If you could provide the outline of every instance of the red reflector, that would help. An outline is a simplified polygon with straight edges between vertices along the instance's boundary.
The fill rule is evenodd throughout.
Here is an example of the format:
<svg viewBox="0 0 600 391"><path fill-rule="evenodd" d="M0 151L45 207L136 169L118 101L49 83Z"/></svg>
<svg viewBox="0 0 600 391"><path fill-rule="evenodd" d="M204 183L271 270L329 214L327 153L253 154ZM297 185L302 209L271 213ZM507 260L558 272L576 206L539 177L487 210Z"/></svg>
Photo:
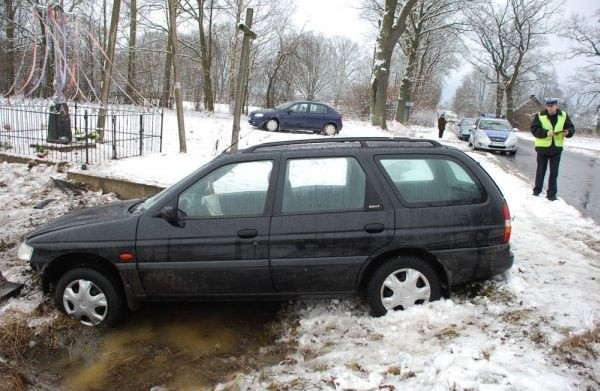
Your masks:
<svg viewBox="0 0 600 391"><path fill-rule="evenodd" d="M119 258L123 261L129 261L133 260L133 254L131 253L123 253L119 255Z"/></svg>
<svg viewBox="0 0 600 391"><path fill-rule="evenodd" d="M502 207L503 216L505 221L505 227L504 232L503 243L508 243L510 240L511 233L512 229L511 224L511 218L509 209L507 203L504 203Z"/></svg>

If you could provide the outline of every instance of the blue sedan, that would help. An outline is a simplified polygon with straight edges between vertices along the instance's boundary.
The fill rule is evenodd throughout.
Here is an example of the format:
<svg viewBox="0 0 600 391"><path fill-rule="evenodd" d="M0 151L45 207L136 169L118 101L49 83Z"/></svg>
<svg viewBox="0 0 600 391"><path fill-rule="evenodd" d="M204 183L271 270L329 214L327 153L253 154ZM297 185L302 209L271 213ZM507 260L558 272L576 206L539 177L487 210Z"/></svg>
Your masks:
<svg viewBox="0 0 600 391"><path fill-rule="evenodd" d="M331 136L339 133L342 127L342 115L332 107L323 103L308 101L294 101L284 103L272 109L263 109L252 111L249 116L248 122L254 127L264 129L268 131L293 130L307 130L322 134Z"/></svg>

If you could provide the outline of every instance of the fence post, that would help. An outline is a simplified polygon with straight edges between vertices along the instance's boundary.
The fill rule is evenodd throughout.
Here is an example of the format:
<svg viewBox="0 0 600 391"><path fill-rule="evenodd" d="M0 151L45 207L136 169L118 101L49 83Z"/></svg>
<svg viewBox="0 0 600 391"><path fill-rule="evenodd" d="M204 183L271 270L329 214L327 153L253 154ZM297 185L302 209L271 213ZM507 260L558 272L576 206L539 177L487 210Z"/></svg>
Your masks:
<svg viewBox="0 0 600 391"><path fill-rule="evenodd" d="M112 159L116 160L117 158L117 148L116 125L116 115L113 115L112 118L112 131L113 135L112 146L113 154Z"/></svg>
<svg viewBox="0 0 600 391"><path fill-rule="evenodd" d="M164 114L164 109L162 109L160 115L160 145L159 152L162 153L163 135Z"/></svg>
<svg viewBox="0 0 600 391"><path fill-rule="evenodd" d="M143 120L143 114L140 114L140 152L140 156L143 156L143 139L144 135Z"/></svg>
<svg viewBox="0 0 600 391"><path fill-rule="evenodd" d="M88 110L86 109L84 113L85 139L85 163L89 165L89 153L88 134Z"/></svg>

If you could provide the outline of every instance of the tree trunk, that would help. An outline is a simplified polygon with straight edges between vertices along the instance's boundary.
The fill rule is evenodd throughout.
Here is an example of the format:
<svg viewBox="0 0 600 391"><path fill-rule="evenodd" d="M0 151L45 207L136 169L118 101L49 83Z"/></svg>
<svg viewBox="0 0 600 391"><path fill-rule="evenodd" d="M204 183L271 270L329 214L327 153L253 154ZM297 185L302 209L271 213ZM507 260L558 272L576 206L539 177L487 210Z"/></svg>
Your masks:
<svg viewBox="0 0 600 391"><path fill-rule="evenodd" d="M3 72L2 73L2 79L0 82L0 91L7 95L11 93L10 89L15 79L15 60L14 39L15 25L14 23L15 11L12 0L5 0L4 4L6 16L5 34L6 36L5 40L6 44L5 51L5 57L2 63Z"/></svg>
<svg viewBox="0 0 600 391"><path fill-rule="evenodd" d="M128 56L127 81L126 94L132 99L134 103L140 103L141 98L135 87L136 54L137 30L137 0L130 0L130 24Z"/></svg>
<svg viewBox="0 0 600 391"><path fill-rule="evenodd" d="M503 103L504 93L504 88L502 84L500 83L499 78L497 78L496 89L496 102L495 115L499 117L500 115L501 117Z"/></svg>
<svg viewBox="0 0 600 391"><path fill-rule="evenodd" d="M409 49L407 65L404 72L404 76L401 85L398 101L396 107L395 118L396 122L405 123L408 119L405 113L406 107L406 102L411 102L412 86L412 81L415 76L417 56L417 52L420 46L420 41L421 37L420 30L420 26L415 26L414 35L411 40L411 45Z"/></svg>
<svg viewBox="0 0 600 391"><path fill-rule="evenodd" d="M119 20L121 0L114 0L113 5L109 35L107 52L106 53L107 58L104 59L104 64L102 76L101 104L101 108L98 115L97 125L98 131L99 141L103 141L107 110L113 67L117 30Z"/></svg>
<svg viewBox="0 0 600 391"><path fill-rule="evenodd" d="M400 37L406 31L406 20L410 11L417 2L417 0L406 0L396 21L394 17L398 4L398 0L386 0L383 18L377 40L371 86L371 103L370 110L371 122L373 126L377 126L383 129L387 129L386 120L386 113L387 93L389 82L389 72L393 51Z"/></svg>
<svg viewBox="0 0 600 391"><path fill-rule="evenodd" d="M204 0L197 0L199 9L199 16L198 20L199 26L199 35L201 54L201 59L203 71L204 87L204 101L205 111L214 112L213 90L212 86L211 67L212 60L207 49L206 38L204 32Z"/></svg>

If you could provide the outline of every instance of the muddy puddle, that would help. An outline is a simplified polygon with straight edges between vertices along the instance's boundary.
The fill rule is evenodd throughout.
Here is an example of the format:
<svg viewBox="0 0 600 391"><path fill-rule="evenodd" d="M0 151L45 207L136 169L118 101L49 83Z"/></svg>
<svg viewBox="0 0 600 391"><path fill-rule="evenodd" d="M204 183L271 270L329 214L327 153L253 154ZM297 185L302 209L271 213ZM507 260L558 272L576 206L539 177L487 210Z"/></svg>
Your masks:
<svg viewBox="0 0 600 391"><path fill-rule="evenodd" d="M193 303L179 304L153 303L144 305L140 310L131 314L117 328L89 333L84 330L65 351L38 358L37 370L58 380L56 386L66 390L149 390L154 387L163 390L194 390L213 389L216 384L227 380L234 374L271 365L281 360L278 354L261 354L261 347L272 346L277 336L277 315L281 303Z"/></svg>

